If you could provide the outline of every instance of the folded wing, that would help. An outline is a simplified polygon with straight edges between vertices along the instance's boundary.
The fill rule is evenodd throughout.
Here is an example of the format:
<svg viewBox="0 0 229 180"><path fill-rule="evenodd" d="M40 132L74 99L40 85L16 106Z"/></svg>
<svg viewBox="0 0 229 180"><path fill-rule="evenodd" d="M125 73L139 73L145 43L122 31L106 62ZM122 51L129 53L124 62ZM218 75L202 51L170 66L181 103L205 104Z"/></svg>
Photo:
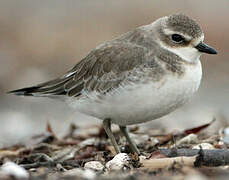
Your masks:
<svg viewBox="0 0 229 180"><path fill-rule="evenodd" d="M104 94L119 86L122 82L126 80L133 69L143 64L147 52L145 48L131 43L116 42L110 43L104 44L90 52L89 54L64 75L56 79L30 87L20 89L8 92L18 95L31 96L56 96L67 95L73 97L81 96L82 92L87 92L96 91Z"/></svg>

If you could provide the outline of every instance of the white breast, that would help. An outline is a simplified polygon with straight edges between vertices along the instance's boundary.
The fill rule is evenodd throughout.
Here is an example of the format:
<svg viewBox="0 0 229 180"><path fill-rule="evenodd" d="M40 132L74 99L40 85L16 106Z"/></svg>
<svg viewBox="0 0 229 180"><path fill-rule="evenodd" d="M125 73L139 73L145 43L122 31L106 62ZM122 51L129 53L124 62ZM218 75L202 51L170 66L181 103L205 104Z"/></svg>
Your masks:
<svg viewBox="0 0 229 180"><path fill-rule="evenodd" d="M112 96L107 96L101 101L95 98L91 95L92 98L88 99L74 100L75 99L68 100L69 104L75 109L80 112L96 117L100 119L110 118L112 122L121 125L127 125L140 123L159 118L171 112L177 108L185 103L197 90L200 84L201 79L202 75L202 70L200 61L195 65L186 64L186 70L185 74L181 78L173 74L166 75L161 82L149 82L145 84L140 84L134 85L124 88L118 93Z"/></svg>

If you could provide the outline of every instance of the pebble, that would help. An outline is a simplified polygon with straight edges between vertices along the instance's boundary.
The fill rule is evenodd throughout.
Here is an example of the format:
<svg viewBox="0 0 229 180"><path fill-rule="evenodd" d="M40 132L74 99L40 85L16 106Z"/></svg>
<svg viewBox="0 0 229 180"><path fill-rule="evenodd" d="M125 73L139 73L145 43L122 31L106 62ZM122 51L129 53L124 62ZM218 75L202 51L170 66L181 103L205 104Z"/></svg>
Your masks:
<svg viewBox="0 0 229 180"><path fill-rule="evenodd" d="M219 141L218 144L220 146L224 146L226 144L222 141Z"/></svg>
<svg viewBox="0 0 229 180"><path fill-rule="evenodd" d="M139 158L140 162L141 162L146 159L146 156L140 155Z"/></svg>
<svg viewBox="0 0 229 180"><path fill-rule="evenodd" d="M200 149L200 145L202 149L215 149L213 145L208 143L202 143L197 145L196 145L191 148L194 149Z"/></svg>
<svg viewBox="0 0 229 180"><path fill-rule="evenodd" d="M190 134L181 139L176 143L177 145L186 144L193 144L198 143L198 136L195 134Z"/></svg>
<svg viewBox="0 0 229 180"><path fill-rule="evenodd" d="M130 158L126 153L120 153L116 155L113 159L106 163L106 168L109 170L120 170L124 168L125 166L129 166Z"/></svg>
<svg viewBox="0 0 229 180"><path fill-rule="evenodd" d="M7 176L14 177L16 179L29 179L29 174L24 168L20 166L15 163L11 162L6 162L5 165L4 163L0 169L0 173L5 175Z"/></svg>
<svg viewBox="0 0 229 180"><path fill-rule="evenodd" d="M86 163L85 162L84 168L87 169L91 169L97 171L103 171L104 169L104 167L102 163L98 161L91 161Z"/></svg>

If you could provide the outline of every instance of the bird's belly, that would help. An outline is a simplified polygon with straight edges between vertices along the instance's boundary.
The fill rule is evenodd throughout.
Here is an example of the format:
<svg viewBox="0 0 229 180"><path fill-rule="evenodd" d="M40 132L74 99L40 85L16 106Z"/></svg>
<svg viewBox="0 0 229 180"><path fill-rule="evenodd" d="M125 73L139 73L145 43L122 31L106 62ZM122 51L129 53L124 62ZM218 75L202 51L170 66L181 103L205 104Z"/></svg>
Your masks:
<svg viewBox="0 0 229 180"><path fill-rule="evenodd" d="M177 108L185 103L197 90L199 86L201 78L201 65L199 71L198 68L196 74L187 72L183 77L171 76L166 76L163 80L156 82L148 82L144 84L139 84L131 85L110 96L106 96L100 100L91 100L79 102L75 105L79 111L92 116L96 117L100 119L110 118L113 123L120 125L128 125L140 123L156 119L165 115L171 112Z"/></svg>

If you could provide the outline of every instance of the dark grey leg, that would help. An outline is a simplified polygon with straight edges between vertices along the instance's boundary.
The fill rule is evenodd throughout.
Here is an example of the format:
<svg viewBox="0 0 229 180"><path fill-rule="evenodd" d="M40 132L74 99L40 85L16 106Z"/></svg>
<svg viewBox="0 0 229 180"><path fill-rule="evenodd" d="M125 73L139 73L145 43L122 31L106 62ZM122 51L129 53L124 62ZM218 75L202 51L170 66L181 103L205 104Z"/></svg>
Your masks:
<svg viewBox="0 0 229 180"><path fill-rule="evenodd" d="M128 133L126 126L119 126L121 131L126 138L129 144L132 151L137 153L139 156L140 152L137 147L134 141L132 141Z"/></svg>
<svg viewBox="0 0 229 180"><path fill-rule="evenodd" d="M107 119L103 120L103 125L106 133L110 139L112 144L114 147L117 154L120 153L120 150L113 134L111 130L111 124L110 119Z"/></svg>

